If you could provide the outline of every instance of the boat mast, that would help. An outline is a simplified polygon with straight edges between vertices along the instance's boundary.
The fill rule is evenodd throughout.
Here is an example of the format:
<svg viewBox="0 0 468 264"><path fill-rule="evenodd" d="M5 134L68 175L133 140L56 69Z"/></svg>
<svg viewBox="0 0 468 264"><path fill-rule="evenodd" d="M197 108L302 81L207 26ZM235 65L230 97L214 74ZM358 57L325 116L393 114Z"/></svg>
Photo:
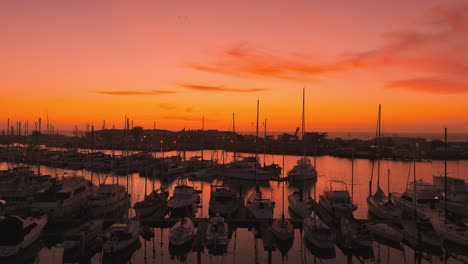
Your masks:
<svg viewBox="0 0 468 264"><path fill-rule="evenodd" d="M381 140L381 104L379 104L378 119L378 137L377 152L378 154L377 159L377 188L380 188L380 164L381 146L380 148Z"/></svg>
<svg viewBox="0 0 468 264"><path fill-rule="evenodd" d="M205 167L203 166L204 156L204 116L202 116L202 125L201 134L202 132L201 139L201 153L202 167Z"/></svg>
<svg viewBox="0 0 468 264"><path fill-rule="evenodd" d="M305 157L305 146L304 141L305 119L305 86L303 89L302 112L302 128L301 139L303 146L303 160Z"/></svg>
<svg viewBox="0 0 468 264"><path fill-rule="evenodd" d="M263 164L265 165L263 165L265 168L266 164L266 130L267 120L265 117L264 126L264 157Z"/></svg>
<svg viewBox="0 0 468 264"><path fill-rule="evenodd" d="M255 145L256 156L255 169L255 178L257 182L257 170L258 152L258 132L259 128L258 124L259 118L259 100L257 100L257 105L256 122L256 128ZM258 181L257 184L258 186Z"/></svg>
<svg viewBox="0 0 468 264"><path fill-rule="evenodd" d="M445 224L447 224L447 203L448 195L447 197L448 188L447 169L447 128L445 128L445 142L444 146L445 150L444 167L444 204Z"/></svg>
<svg viewBox="0 0 468 264"><path fill-rule="evenodd" d="M233 131L233 135L234 139L236 138L235 123L235 114L233 111L232 115L232 119ZM233 148L233 162L236 162L236 149L234 145Z"/></svg>

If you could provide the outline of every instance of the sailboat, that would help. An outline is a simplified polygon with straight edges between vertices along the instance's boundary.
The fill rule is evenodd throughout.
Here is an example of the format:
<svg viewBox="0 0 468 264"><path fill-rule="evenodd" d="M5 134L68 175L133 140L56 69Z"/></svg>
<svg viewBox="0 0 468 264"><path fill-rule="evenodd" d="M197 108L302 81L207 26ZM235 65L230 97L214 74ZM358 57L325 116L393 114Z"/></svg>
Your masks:
<svg viewBox="0 0 468 264"><path fill-rule="evenodd" d="M137 216L141 218L142 217L147 217L152 215L159 210L163 210L166 206L167 202L167 199L169 195L168 191L163 187L157 189L152 191L149 195L145 195L145 199L134 204L134 208Z"/></svg>
<svg viewBox="0 0 468 264"><path fill-rule="evenodd" d="M305 199L302 188L298 191L295 191L288 196L289 208L294 214L302 219L304 219L311 214L312 211L308 199ZM307 175L311 176L315 174L315 181L317 174L314 167L310 164L310 160L308 160L311 169L303 169L306 167L297 165L293 169L293 170L288 173L288 177L294 174L300 173L303 175L302 180L304 182L304 186L307 179ZM303 98L302 121L302 139L304 138L305 122L305 90L303 87ZM298 164L304 162L305 158L305 145L303 142L303 156L298 162ZM293 179L296 179L295 175Z"/></svg>
<svg viewBox="0 0 468 264"><path fill-rule="evenodd" d="M309 158L306 157L305 152L305 144L304 140L305 130L305 92L305 88L303 88L302 121L302 136L301 138L303 146L303 153L302 157L298 160L296 165L294 166L292 170L288 172L288 179L293 182L298 181L311 181L315 182L317 179L317 173Z"/></svg>
<svg viewBox="0 0 468 264"><path fill-rule="evenodd" d="M372 195L372 183L374 163L374 160L372 164L372 169L371 178L369 184L369 195L367 199L368 208L368 212L373 215L379 218L386 219L399 219L403 211L395 205L392 201L382 190L380 186L380 156L381 116L381 105L379 104L378 118L376 136L375 141L377 149L377 188L376 192Z"/></svg>
<svg viewBox="0 0 468 264"><path fill-rule="evenodd" d="M448 220L449 215L448 214L449 210L447 197L451 197L450 196L448 185L447 168L447 157L445 157L444 166L444 175L445 179L444 184L444 215L445 221L443 221L439 218L437 222L433 217L432 222L433 226L436 232L443 240L452 244L458 245L465 248L468 248L468 227L464 224L458 224L449 223ZM445 150L447 150L447 129L445 129Z"/></svg>
<svg viewBox="0 0 468 264"><path fill-rule="evenodd" d="M195 233L195 228L193 223L191 219L187 217L185 217L180 220L173 226L170 228L169 235L169 243L175 246L180 246L190 242L193 238Z"/></svg>
<svg viewBox="0 0 468 264"><path fill-rule="evenodd" d="M140 224L138 220L134 219L128 219L121 223L117 223L112 225L106 230L105 235L106 241L103 245L102 249L104 254L110 255L115 254L126 249L130 247L135 243L139 242L138 238L140 234Z"/></svg>
<svg viewBox="0 0 468 264"><path fill-rule="evenodd" d="M275 203L270 199L264 198L259 186L256 184L255 192L250 195L247 200L246 207L249 211L250 215L257 219L272 219L273 215L273 211ZM259 102L257 99L257 110L256 135L256 139L258 139L258 126L259 106ZM258 150L256 154L258 156ZM255 172L255 178L257 175ZM255 169L256 172L256 166Z"/></svg>
<svg viewBox="0 0 468 264"><path fill-rule="evenodd" d="M274 236L278 244L286 243L286 242L290 241L291 243L294 238L294 227L290 221L286 219L285 220L284 209L284 180L282 183L282 215L281 219L277 219L273 221L271 228L272 233Z"/></svg>

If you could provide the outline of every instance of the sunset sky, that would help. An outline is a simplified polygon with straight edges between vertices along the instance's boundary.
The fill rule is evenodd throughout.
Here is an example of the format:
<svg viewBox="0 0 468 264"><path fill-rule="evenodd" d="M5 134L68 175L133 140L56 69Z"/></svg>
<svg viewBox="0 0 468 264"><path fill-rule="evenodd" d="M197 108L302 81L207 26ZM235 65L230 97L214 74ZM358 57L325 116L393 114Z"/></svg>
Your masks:
<svg viewBox="0 0 468 264"><path fill-rule="evenodd" d="M268 130L292 132L301 124L302 87L306 87L306 130L311 131L374 131L376 123L378 104L382 103L382 129L387 132L442 132L445 126L452 132L468 133L468 1L425 0L361 1L153 1L122 1L112 0L67 1L8 0L0 2L0 78L1 96L0 129L6 128L7 118L13 122L48 118L59 129L71 129L77 124L82 130L87 122L100 128L105 118L107 126L122 127L126 115L136 124L152 129L154 120L158 128L175 130L201 128L201 120L204 115L206 129L231 129L233 111L236 115L236 130L250 131L255 120L256 100L260 100L260 120L267 118Z"/></svg>

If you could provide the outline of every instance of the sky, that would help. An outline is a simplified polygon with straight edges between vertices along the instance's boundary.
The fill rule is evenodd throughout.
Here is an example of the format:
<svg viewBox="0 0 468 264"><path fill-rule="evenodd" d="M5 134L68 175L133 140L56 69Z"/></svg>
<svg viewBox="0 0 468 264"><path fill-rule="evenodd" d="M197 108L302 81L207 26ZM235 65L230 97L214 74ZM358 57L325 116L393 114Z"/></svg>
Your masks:
<svg viewBox="0 0 468 264"><path fill-rule="evenodd" d="M231 130L233 112L237 131L253 131L256 118L256 100L260 101L260 127L267 118L267 131L292 132L301 125L302 90L305 86L306 99L305 108L306 131L327 131L358 132L375 131L378 105L382 103L382 131L387 132L442 132L445 126L452 132L468 133L468 16L468 1L461 0L327 1L312 0L302 1L124 1L118 0L48 1L5 0L0 2L0 106L0 129L6 129L8 117L10 124L47 118L60 130L70 130L76 125L82 130L89 123L100 129L105 119L107 127L123 128L125 115L140 126L173 130L201 128L203 116L205 129Z"/></svg>

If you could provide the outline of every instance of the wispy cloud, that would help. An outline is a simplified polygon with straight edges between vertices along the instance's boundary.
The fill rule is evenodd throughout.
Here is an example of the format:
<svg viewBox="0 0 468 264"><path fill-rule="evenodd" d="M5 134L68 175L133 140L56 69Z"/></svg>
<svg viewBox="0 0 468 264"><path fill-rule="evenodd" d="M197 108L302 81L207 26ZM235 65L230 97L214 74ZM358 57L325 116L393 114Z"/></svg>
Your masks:
<svg viewBox="0 0 468 264"><path fill-rule="evenodd" d="M110 95L126 96L139 95L158 95L171 94L176 93L175 91L165 90L152 90L148 91L132 90L113 90L109 91L96 91L96 93Z"/></svg>
<svg viewBox="0 0 468 264"><path fill-rule="evenodd" d="M164 115L166 116L161 116L162 119L175 120L185 121L192 122L201 122L202 118L202 117L185 116L171 115ZM218 120L206 118L203 120L206 122L218 122Z"/></svg>
<svg viewBox="0 0 468 264"><path fill-rule="evenodd" d="M181 84L181 86L185 88L199 91L222 92L239 92L244 93L259 92L269 90L265 88L230 88L222 86L199 85L197 84Z"/></svg>
<svg viewBox="0 0 468 264"><path fill-rule="evenodd" d="M343 68L337 64L327 64L313 63L311 59L297 56L297 53L292 53L281 56L276 52L258 49L245 44L241 44L223 50L217 54L215 62L207 64L192 63L188 65L193 69L200 71L215 73L238 76L243 75L285 79L310 79L312 74L313 75L336 71Z"/></svg>
<svg viewBox="0 0 468 264"><path fill-rule="evenodd" d="M159 105L161 109L168 110L172 110L176 108L177 107L173 104L169 103L160 103L160 105Z"/></svg>
<svg viewBox="0 0 468 264"><path fill-rule="evenodd" d="M443 94L447 94L468 93L468 85L456 82L450 80L446 80L438 78L419 78L417 79L396 80L387 83L385 88L394 88L411 90L418 91L422 91L432 93Z"/></svg>

